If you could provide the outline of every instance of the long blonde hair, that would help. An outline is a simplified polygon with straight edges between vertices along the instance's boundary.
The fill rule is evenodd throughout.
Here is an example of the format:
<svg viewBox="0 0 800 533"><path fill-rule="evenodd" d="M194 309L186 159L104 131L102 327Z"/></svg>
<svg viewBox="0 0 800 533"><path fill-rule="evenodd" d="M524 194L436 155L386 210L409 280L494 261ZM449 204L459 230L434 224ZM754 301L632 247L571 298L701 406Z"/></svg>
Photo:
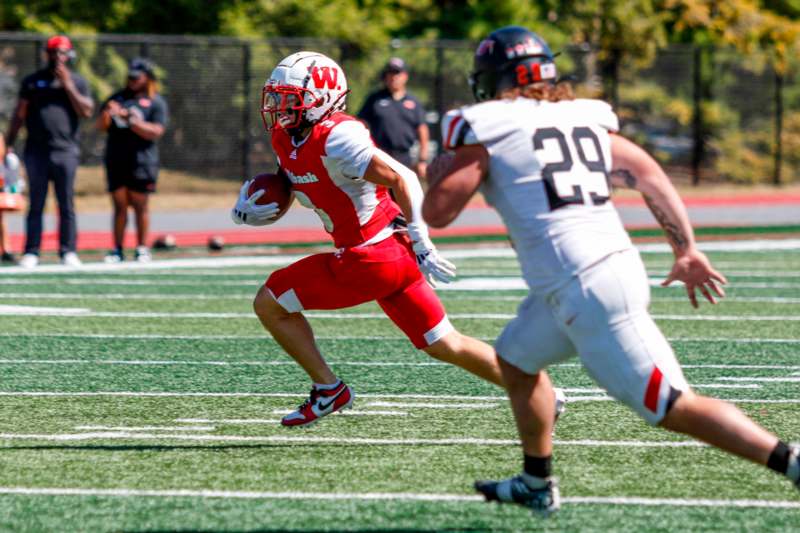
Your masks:
<svg viewBox="0 0 800 533"><path fill-rule="evenodd" d="M524 86L507 89L501 92L499 96L502 98L515 98L521 96L527 98L538 100L553 102L568 100L575 100L575 95L574 90L570 82L565 81L555 83L543 82L538 82Z"/></svg>
<svg viewBox="0 0 800 533"><path fill-rule="evenodd" d="M158 91L158 82L147 75L147 82L146 91L148 98L152 99Z"/></svg>

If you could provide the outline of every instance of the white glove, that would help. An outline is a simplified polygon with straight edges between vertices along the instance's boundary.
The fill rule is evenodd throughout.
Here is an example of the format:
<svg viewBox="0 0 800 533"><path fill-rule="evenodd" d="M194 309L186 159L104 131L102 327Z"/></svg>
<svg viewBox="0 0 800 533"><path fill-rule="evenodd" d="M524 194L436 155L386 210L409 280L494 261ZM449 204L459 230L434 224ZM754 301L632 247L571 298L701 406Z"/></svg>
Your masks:
<svg viewBox="0 0 800 533"><path fill-rule="evenodd" d="M263 205L257 205L255 202L264 194L265 190L259 190L248 197L248 190L252 180L248 180L242 186L235 206L231 211L231 216L234 223L239 224L243 223L253 226L261 226L270 224L274 222L280 210L277 202L273 202Z"/></svg>
<svg viewBox="0 0 800 533"><path fill-rule="evenodd" d="M449 283L455 276L457 267L439 254L432 242L428 239L424 239L413 242L413 250L415 254L418 267L427 281L432 287L436 287L438 282Z"/></svg>

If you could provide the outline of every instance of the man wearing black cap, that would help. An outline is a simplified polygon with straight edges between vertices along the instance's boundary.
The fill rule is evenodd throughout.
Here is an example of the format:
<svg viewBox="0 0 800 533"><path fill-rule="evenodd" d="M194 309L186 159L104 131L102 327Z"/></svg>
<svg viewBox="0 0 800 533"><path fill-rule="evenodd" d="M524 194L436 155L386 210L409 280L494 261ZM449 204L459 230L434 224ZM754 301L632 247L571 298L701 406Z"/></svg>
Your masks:
<svg viewBox="0 0 800 533"><path fill-rule="evenodd" d="M70 70L68 63L76 57L71 41L65 36L57 35L50 38L46 43L47 66L23 79L17 103L6 138L8 149L13 147L20 127L24 124L28 130L24 158L29 181L30 204L26 221L26 237L25 252L19 264L26 267L34 267L38 264L42 229L42 218L49 181L53 181L59 205L60 225L59 229L60 239L59 253L63 264L78 267L81 263L76 253L76 220L73 203L75 173L79 162L79 119L91 116L94 105L86 79Z"/></svg>
<svg viewBox="0 0 800 533"><path fill-rule="evenodd" d="M137 233L137 244L134 256L138 262L149 262L151 257L147 242L149 227L149 194L155 192L160 163L156 141L165 133L168 116L167 104L157 92L157 79L154 66L148 59L134 57L129 64L126 86L111 96L105 103L96 123L97 128L108 133L105 161L108 189L114 206L113 225L114 248L105 258L106 262L121 262L124 258L123 245L129 207L134 209Z"/></svg>
<svg viewBox="0 0 800 533"><path fill-rule="evenodd" d="M405 63L401 58L394 57L389 60L382 71L382 79L384 88L369 95L357 116L366 123L377 146L408 167L413 168L421 178L425 176L427 166L429 131L424 118L424 109L418 100L406 90L408 75ZM416 166L411 155L411 148L418 139L419 145Z"/></svg>

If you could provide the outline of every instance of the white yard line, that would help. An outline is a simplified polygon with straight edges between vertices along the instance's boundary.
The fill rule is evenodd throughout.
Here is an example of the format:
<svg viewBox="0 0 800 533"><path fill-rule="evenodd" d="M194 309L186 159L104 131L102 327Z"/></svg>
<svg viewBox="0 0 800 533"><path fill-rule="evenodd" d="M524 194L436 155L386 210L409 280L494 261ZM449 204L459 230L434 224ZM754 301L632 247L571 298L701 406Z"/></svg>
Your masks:
<svg viewBox="0 0 800 533"><path fill-rule="evenodd" d="M97 300L101 301L112 300L138 301L142 300L157 301L252 301L255 294L247 293L239 295L231 294L210 295L206 294L190 294L186 293L174 294L107 293L97 294L73 293L15 292L0 292L0 300L4 299L13 300L17 299L26 300ZM505 301L519 303L524 299L524 295L509 296L486 294L477 294L443 293L439 296L445 301L456 300L501 302ZM800 304L800 298L786 297L756 297L736 296L725 299L726 305L748 303L766 303L780 305L793 305ZM656 303L667 302L689 302L684 295L674 297L652 297L650 301Z"/></svg>
<svg viewBox="0 0 800 533"><path fill-rule="evenodd" d="M74 293L16 292L17 293L4 292L0 292L0 299L21 299L28 300L33 299L78 300L150 300L163 301L186 300L207 300L211 301L226 300L247 300L252 301L255 294L251 293L236 295L227 294L223 295L195 294L151 294L129 293L108 293L96 294Z"/></svg>
<svg viewBox="0 0 800 533"><path fill-rule="evenodd" d="M285 392L265 393L239 392L171 392L161 391L157 392L151 391L140 392L130 391L89 391L73 392L51 391L20 391L16 392L0 391L0 397L146 397L197 397L201 398L210 397L239 398L301 398L308 396L306 392L289 393ZM408 400L433 400L440 401L444 400L465 401L498 401L507 399L505 395L483 396L454 395L410 394L374 394L367 393L358 395L358 399L372 398L377 400L386 399L391 400L395 399Z"/></svg>
<svg viewBox="0 0 800 533"><path fill-rule="evenodd" d="M168 360L104 360L100 359L92 360L70 359L0 359L0 365L6 364L11 365L19 364L30 365L81 365L85 364L100 365L160 366L178 365L197 366L294 366L298 365L293 361L194 361ZM365 362L328 361L328 365L341 366L387 367L421 367L440 366L445 367L452 366L447 363L437 362L379 362L375 361Z"/></svg>
<svg viewBox="0 0 800 533"><path fill-rule="evenodd" d="M415 409L420 408L445 409L493 409L500 406L496 403L421 403L417 402L413 403L399 402L373 401L362 404L366 407L378 407L401 408Z"/></svg>
<svg viewBox="0 0 800 533"><path fill-rule="evenodd" d="M1 305L0 305L0 316L4 315L9 316L59 316L86 315L92 311L86 308L41 307L37 306Z"/></svg>
<svg viewBox="0 0 800 533"><path fill-rule="evenodd" d="M468 445L483 446L518 446L520 441L513 439L458 438L434 439L430 438L416 439L364 438L348 438L313 436L267 436L158 434L118 431L56 434L26 434L0 433L0 440L35 440L67 442L72 441L101 440L171 440L209 442L233 442L301 444L305 443L324 444L409 446L427 445L434 446ZM687 447L706 447L703 443L695 441L609 441L589 439L585 440L553 440L555 446L604 447L682 448Z"/></svg>
<svg viewBox="0 0 800 533"><path fill-rule="evenodd" d="M217 428L214 426L144 426L138 427L116 426L82 425L76 426L72 429L84 431L116 431L129 432L152 431L213 431Z"/></svg>
<svg viewBox="0 0 800 533"><path fill-rule="evenodd" d="M215 419L193 418L179 418L174 420L175 422L184 423L202 423L222 425L223 424L254 424L258 425L263 424L276 424L280 423L280 419Z"/></svg>
<svg viewBox="0 0 800 533"><path fill-rule="evenodd" d="M192 334L111 334L85 333L35 333L19 331L20 332L0 332L0 338L70 338L93 339L113 339L164 340L254 340L269 341L273 340L266 334L252 335L214 335ZM743 338L721 337L668 337L667 340L671 342L696 342L711 343L718 342L748 344L800 344L800 338ZM406 337L394 335L377 336L373 335L363 336L337 335L321 335L314 337L318 340L380 340L407 341ZM493 342L496 337L477 337L481 340Z"/></svg>
<svg viewBox="0 0 800 533"><path fill-rule="evenodd" d="M240 392L135 392L131 391L109 392L84 391L78 392L24 391L1 391L0 397L43 397L66 398L95 397L164 398L182 398L186 397L203 398L285 398L296 399L305 397L305 393L262 393ZM423 394L358 394L360 400L371 398L378 400L384 399L390 401L421 400L444 401L448 400L481 402L494 401L506 401L508 397L502 396L435 395ZM600 389L566 389L567 393L571 391L598 394L590 396L568 396L568 401L606 401L610 398L604 395ZM800 399L724 399L733 403L751 403L800 404Z"/></svg>
<svg viewBox="0 0 800 533"><path fill-rule="evenodd" d="M163 269L210 268L265 266L273 267L291 263L307 255L276 255L267 256L215 257L175 259L158 259L148 263L138 263L128 262L115 264L95 263L84 263L81 267L71 268L60 265L42 265L34 269L28 269L21 267L7 267L3 269L3 274L20 274L31 275L61 273L83 273L137 271L150 271ZM758 240L719 240L698 242L698 247L704 251L739 252L761 252L783 250L800 250L800 239L760 239ZM515 258L516 254L510 247L495 248L445 249L442 254L447 258L453 260L476 258ZM641 253L672 253L671 247L665 243L643 243L635 246Z"/></svg>
<svg viewBox="0 0 800 533"><path fill-rule="evenodd" d="M26 315L87 318L142 318L146 319L159 318L184 319L240 319L256 320L254 313L215 312L108 312L104 311L98 312L83 308L63 308L24 306L12 306L0 305L0 315L14 316L19 315ZM685 321L800 321L800 316L796 315L775 316L771 315L762 316L754 315L697 315L653 314L654 320ZM310 311L303 314L309 318L345 320L360 319L388 320L384 313L331 312ZM516 314L512 313L451 313L447 315L452 319L509 320L515 318Z"/></svg>
<svg viewBox="0 0 800 533"><path fill-rule="evenodd" d="M718 377L717 380L726 381L746 381L765 382L788 383L800 383L800 377Z"/></svg>
<svg viewBox="0 0 800 533"><path fill-rule="evenodd" d="M182 489L76 488L0 487L0 494L35 496L64 496L172 498L176 497L230 499L340 501L415 501L438 502L483 502L484 498L478 495L470 494L436 493L382 493L374 492L352 493L338 493L237 491L209 489ZM561 502L568 505L650 506L669 507L702 507L796 509L800 508L800 502L794 501L766 500L734 500L712 499L670 498L649 498L618 496L605 497L585 496L562 497Z"/></svg>

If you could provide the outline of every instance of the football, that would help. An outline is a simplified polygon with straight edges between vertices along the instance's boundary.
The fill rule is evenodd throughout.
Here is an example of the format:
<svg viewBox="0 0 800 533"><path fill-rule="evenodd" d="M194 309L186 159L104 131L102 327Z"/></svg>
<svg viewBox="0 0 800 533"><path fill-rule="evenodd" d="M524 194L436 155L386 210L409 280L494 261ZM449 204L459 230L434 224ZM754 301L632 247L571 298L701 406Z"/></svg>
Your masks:
<svg viewBox="0 0 800 533"><path fill-rule="evenodd" d="M264 205L269 203L276 202L280 210L277 218L281 217L287 211L291 204L293 199L293 193L291 183L285 175L272 173L263 173L255 176L250 185L248 191L249 196L260 190L265 190L264 194L256 201L256 205Z"/></svg>

